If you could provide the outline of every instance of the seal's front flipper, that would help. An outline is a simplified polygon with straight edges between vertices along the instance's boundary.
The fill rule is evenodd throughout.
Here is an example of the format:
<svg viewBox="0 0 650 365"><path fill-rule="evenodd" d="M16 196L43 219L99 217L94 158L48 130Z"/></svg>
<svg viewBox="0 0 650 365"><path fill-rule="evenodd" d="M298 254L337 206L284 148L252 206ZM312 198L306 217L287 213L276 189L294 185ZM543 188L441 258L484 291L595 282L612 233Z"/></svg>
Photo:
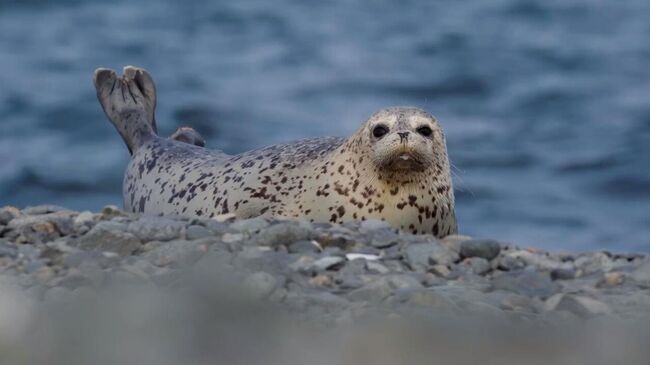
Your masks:
<svg viewBox="0 0 650 365"><path fill-rule="evenodd" d="M170 139L190 144L201 147L205 147L205 140L197 131L190 127L179 127L170 137Z"/></svg>
<svg viewBox="0 0 650 365"><path fill-rule="evenodd" d="M96 70L94 76L94 82L99 102L108 118L118 131L124 140L131 153L148 140L156 135L156 129L154 116L156 99L155 86L149 74L144 70L128 66L124 68L124 76L118 77L113 70L101 68Z"/></svg>

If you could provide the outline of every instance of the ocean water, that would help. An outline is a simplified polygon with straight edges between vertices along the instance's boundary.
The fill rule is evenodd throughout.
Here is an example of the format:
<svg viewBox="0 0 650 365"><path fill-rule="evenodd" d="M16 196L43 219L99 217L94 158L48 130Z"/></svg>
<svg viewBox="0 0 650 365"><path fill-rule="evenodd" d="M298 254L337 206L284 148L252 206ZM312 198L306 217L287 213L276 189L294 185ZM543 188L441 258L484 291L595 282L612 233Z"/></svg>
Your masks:
<svg viewBox="0 0 650 365"><path fill-rule="evenodd" d="M156 80L159 94L158 121L162 134L168 134L181 124L193 126L205 136L209 145L233 153L260 146L311 136L350 134L372 111L391 105L416 105L436 115L445 129L454 170L459 222L462 233L547 248L572 250L650 251L650 2L646 0L607 0L371 1L339 0L312 2L293 0L212 1L190 0L90 1L0 0L0 204L23 206L51 203L78 209L98 209L107 204L121 204L121 180L129 152L100 110L90 78L95 67L119 68L131 64L148 68Z"/></svg>

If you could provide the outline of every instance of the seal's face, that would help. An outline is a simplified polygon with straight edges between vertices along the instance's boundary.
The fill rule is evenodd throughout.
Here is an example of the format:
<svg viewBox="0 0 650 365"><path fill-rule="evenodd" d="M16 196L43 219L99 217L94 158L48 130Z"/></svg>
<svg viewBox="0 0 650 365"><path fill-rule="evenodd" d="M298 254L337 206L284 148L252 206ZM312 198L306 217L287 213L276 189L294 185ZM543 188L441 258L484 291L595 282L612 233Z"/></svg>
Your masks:
<svg viewBox="0 0 650 365"><path fill-rule="evenodd" d="M446 158L446 148L442 130L434 117L422 110L415 108L389 108L374 114L365 125L366 135L369 140L372 151L373 162L380 170L404 173L415 172L420 172L435 166L437 161Z"/></svg>

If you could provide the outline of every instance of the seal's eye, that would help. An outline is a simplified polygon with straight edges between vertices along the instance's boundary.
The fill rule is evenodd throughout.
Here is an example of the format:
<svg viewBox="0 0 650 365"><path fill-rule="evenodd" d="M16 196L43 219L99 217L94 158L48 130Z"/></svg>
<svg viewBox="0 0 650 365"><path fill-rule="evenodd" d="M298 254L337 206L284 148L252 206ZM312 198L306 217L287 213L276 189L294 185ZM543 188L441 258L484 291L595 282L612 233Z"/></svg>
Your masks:
<svg viewBox="0 0 650 365"><path fill-rule="evenodd" d="M377 125L373 130L373 136L377 138L380 138L387 134L389 130L388 129L386 126L382 125Z"/></svg>
<svg viewBox="0 0 650 365"><path fill-rule="evenodd" d="M423 136L428 137L432 135L432 130L430 127L426 126L422 126L418 128L417 127L417 132Z"/></svg>

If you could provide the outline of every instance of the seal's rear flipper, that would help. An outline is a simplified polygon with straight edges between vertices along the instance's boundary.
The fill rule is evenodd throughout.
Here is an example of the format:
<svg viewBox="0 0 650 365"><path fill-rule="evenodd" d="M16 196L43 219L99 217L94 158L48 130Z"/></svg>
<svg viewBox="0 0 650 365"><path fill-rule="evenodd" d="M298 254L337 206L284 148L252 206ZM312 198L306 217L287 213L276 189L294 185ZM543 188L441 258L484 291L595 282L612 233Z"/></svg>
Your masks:
<svg viewBox="0 0 650 365"><path fill-rule="evenodd" d="M148 139L156 135L155 113L156 95L153 80L149 74L143 69L127 66L122 77L118 77L113 70L101 68L96 70L94 76L94 82L98 99L106 115L121 135L130 151L132 153Z"/></svg>
<svg viewBox="0 0 650 365"><path fill-rule="evenodd" d="M201 147L205 147L206 144L204 139L197 131L190 127L179 127L170 137L170 139L190 144Z"/></svg>

